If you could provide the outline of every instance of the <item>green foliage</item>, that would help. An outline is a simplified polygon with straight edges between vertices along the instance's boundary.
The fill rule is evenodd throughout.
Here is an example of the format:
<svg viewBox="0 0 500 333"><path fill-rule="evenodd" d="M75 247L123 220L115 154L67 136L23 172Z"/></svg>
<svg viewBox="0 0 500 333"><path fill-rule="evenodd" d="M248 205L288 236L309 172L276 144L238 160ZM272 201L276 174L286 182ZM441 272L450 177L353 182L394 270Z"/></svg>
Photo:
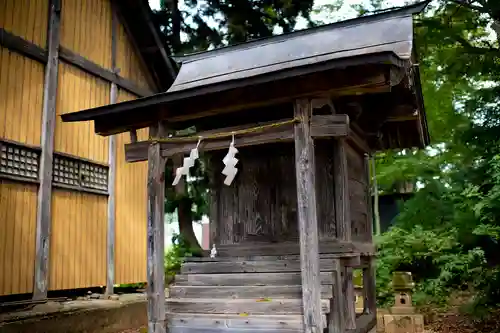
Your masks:
<svg viewBox="0 0 500 333"><path fill-rule="evenodd" d="M191 247L188 242L187 243L181 235L174 235L172 238L173 245L165 251L164 259L165 277L166 283L169 284L172 282L176 274L179 272L184 258L189 257L198 257L202 255L200 249L196 247Z"/></svg>

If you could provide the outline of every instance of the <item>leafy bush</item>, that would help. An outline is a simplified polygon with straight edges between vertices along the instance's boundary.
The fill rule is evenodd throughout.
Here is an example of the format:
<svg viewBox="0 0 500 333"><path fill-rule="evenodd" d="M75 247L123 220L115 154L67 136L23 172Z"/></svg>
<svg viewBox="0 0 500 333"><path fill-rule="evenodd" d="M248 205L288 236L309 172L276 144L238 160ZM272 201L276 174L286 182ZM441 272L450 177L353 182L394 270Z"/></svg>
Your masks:
<svg viewBox="0 0 500 333"><path fill-rule="evenodd" d="M427 187L416 193L414 198L406 202L401 213L396 219L394 227L376 239L379 249L377 264L377 281L378 301L380 305L388 305L392 299L393 293L390 284L392 277L392 272L399 270L411 272L416 285L414 292L414 301L417 305L434 304L444 305L452 291L470 289L478 286L478 278L482 273L486 264L485 252L476 242L465 239L471 237L465 233L472 228L463 221L470 221L470 211L460 210L454 196L453 190L435 184Z"/></svg>
<svg viewBox="0 0 500 333"><path fill-rule="evenodd" d="M195 256L201 256L202 254L200 250L196 248L192 248L186 240L180 235L174 235L172 238L173 245L165 251L164 261L165 269L165 278L167 285L174 281L173 280L175 276L180 270L183 260L183 258Z"/></svg>

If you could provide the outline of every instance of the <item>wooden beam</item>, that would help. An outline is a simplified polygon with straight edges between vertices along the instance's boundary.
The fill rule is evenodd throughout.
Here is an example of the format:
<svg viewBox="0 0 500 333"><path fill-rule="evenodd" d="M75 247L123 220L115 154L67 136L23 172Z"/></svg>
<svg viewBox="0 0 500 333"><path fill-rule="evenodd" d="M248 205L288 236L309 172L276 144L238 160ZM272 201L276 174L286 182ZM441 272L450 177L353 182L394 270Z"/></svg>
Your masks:
<svg viewBox="0 0 500 333"><path fill-rule="evenodd" d="M120 87L132 93L141 97L149 96L155 93L153 92L138 86L133 82L118 75L111 70L106 69L82 56L77 54L70 50L64 47L60 47L60 55L61 59L68 63L73 65L89 73L102 79L116 84Z"/></svg>
<svg viewBox="0 0 500 333"><path fill-rule="evenodd" d="M108 181L108 205L107 244L107 271L106 294L111 296L114 292L115 276L115 237L116 215L115 209L116 207L116 173L117 169L116 158L116 143L117 139L115 135L111 135L109 139L108 154L109 158ZM111 32L111 64L112 68L116 73L117 43L117 37L118 23L116 12L116 4L113 0L111 3L112 14L111 21L112 25ZM116 103L118 98L118 86L113 81L110 88L110 104Z"/></svg>
<svg viewBox="0 0 500 333"><path fill-rule="evenodd" d="M311 123L311 136L315 139L323 138L340 137L347 136L349 133L349 117L344 114L338 114L334 115L316 115L312 116Z"/></svg>
<svg viewBox="0 0 500 333"><path fill-rule="evenodd" d="M65 47L59 46L58 55L62 60L106 81L117 84L121 88L141 97L149 96L155 93L153 91L139 87L132 81L122 77L111 70L106 69L82 56L75 53ZM47 64L49 57L49 52L48 52L39 46L9 32L2 28L0 28L0 45L12 51L19 53L44 64Z"/></svg>
<svg viewBox="0 0 500 333"><path fill-rule="evenodd" d="M148 333L165 333L165 290L164 267L164 160L160 155L160 147L158 143L150 144L148 152L148 181L147 185L148 189L147 244L147 266L148 328Z"/></svg>
<svg viewBox="0 0 500 333"><path fill-rule="evenodd" d="M276 121L257 124L257 126L266 126L275 123L283 123L288 121L288 124L274 127L270 127L257 131L240 135L236 134L235 147L241 147L280 142L293 140L294 134L292 119L283 119ZM349 120L346 115L340 114L341 115L317 116L313 116L310 120L310 134L312 138L342 137L347 135L349 131ZM162 157L169 157L177 154L189 152L197 143L197 138L194 140L188 138L175 142L164 142L160 143ZM150 141L142 141L125 145L126 162L132 162L143 161L147 158L146 154ZM203 140L200 144L200 150L207 151L226 149L233 138L228 136L219 138ZM256 127L256 123L196 133L196 137L200 136L206 138L217 133L230 133Z"/></svg>
<svg viewBox="0 0 500 333"><path fill-rule="evenodd" d="M41 152L40 163L40 183L37 200L36 239L36 245L33 299L44 299L47 297L48 285L50 242L51 217L52 187L53 160L54 148L54 133L56 118L56 102L58 78L58 52L60 40L60 21L61 5L60 0L51 0L49 4L49 18L47 47L48 49L48 61L45 70L44 92L42 118Z"/></svg>
<svg viewBox="0 0 500 333"><path fill-rule="evenodd" d="M129 132L130 136L130 142L132 143L136 143L138 140L137 130L134 129Z"/></svg>
<svg viewBox="0 0 500 333"><path fill-rule="evenodd" d="M359 152L363 154L368 153L372 151L371 149L365 140L358 135L353 129L349 130L347 141L351 144L351 146L354 148Z"/></svg>
<svg viewBox="0 0 500 333"><path fill-rule="evenodd" d="M44 49L39 46L20 37L15 35L10 32L5 30L4 28L0 28L0 46L1 46L37 61L46 64L48 60L48 52Z"/></svg>
<svg viewBox="0 0 500 333"><path fill-rule="evenodd" d="M300 99L295 101L294 108L294 116L300 120L294 126L295 156L295 162L297 190L298 224L300 239L300 250L302 285L302 292L304 323L304 328L306 333L318 333L323 332L323 328L321 316L320 273L319 256L317 211L315 188L315 167L314 144L311 135L311 129L310 125L312 114L312 106L309 99Z"/></svg>

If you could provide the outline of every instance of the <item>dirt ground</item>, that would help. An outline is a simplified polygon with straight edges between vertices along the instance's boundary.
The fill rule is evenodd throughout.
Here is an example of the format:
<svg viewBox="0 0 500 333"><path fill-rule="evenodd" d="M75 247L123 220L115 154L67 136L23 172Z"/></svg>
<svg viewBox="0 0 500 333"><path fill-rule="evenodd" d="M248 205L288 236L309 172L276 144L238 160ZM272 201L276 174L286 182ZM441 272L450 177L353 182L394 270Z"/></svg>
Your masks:
<svg viewBox="0 0 500 333"><path fill-rule="evenodd" d="M425 328L428 332L441 333L500 333L500 310L497 310L498 315L495 315L488 319L484 320L480 320L474 319L469 316L459 313L441 313L435 316L430 322L426 323Z"/></svg>

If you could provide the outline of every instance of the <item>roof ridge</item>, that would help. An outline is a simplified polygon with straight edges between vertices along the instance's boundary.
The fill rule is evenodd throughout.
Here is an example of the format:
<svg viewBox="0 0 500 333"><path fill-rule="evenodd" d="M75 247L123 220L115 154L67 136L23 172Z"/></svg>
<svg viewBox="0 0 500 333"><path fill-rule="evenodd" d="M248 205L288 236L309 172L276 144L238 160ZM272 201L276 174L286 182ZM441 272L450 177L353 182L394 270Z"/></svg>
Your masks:
<svg viewBox="0 0 500 333"><path fill-rule="evenodd" d="M359 17L327 24L283 34L262 38L252 40L242 43L218 48L211 50L199 52L178 56L171 56L177 63L185 63L204 59L226 53L243 50L256 46L267 45L282 42L291 38L297 38L311 33L334 28L340 29L368 23L374 21L381 21L392 18L396 16L403 16L417 14L421 12L428 4L431 0L426 0L412 5L400 7L396 7L396 9L388 9L371 15Z"/></svg>

